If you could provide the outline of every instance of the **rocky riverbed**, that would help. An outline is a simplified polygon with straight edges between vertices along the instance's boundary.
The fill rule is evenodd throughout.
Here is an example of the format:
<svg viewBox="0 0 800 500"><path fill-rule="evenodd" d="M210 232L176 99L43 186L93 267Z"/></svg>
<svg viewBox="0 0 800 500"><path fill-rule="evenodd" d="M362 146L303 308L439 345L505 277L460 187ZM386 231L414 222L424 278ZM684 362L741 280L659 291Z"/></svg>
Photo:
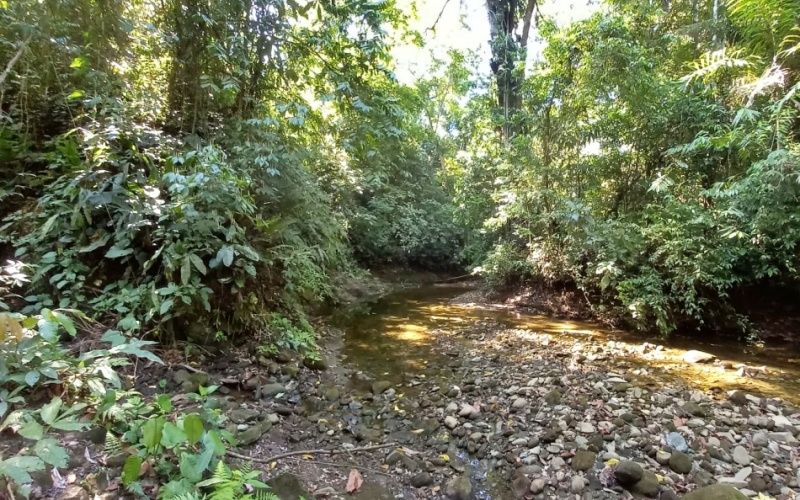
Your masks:
<svg viewBox="0 0 800 500"><path fill-rule="evenodd" d="M406 338L410 352L430 357L405 365L375 355L372 364L355 355L342 330L328 327L326 359L303 366L288 357L218 362L216 380L235 382L247 392L222 398L246 454L262 458L293 450L339 449L341 454L297 456L263 466L277 481L282 498L343 497L350 468L358 468L366 482L355 498L461 499L550 498L623 498L628 497L714 499L753 497L794 498L798 491L800 410L784 401L742 391L696 390L689 381L675 378L659 382L657 370L648 370L645 361L666 349L652 343L630 351L626 343L578 337L570 340L489 320L463 322L429 334L421 346ZM397 442L387 449L349 453L348 449ZM686 365L714 359L696 352L685 356ZM177 371L172 377L181 382L188 374Z"/></svg>
<svg viewBox="0 0 800 500"><path fill-rule="evenodd" d="M671 347L650 343L631 344L574 330L561 335L499 320L494 315L472 317L446 311L439 302L432 308L384 311L382 321L367 310L363 329L347 331L353 317L324 326L323 359L303 361L287 353L267 357L232 351L208 364L206 374L175 367L167 376L175 393L193 392L199 384L220 384L215 400L229 418L228 428L238 435L239 452L261 460L297 450L338 450L336 454L305 453L258 464L282 500L305 498L428 499L663 498L711 499L760 498L793 499L800 491L800 411L790 402L756 391L716 389L693 383L693 373L737 371L735 365L700 351L684 352L668 366ZM365 481L354 495L346 494L347 479L355 468ZM773 375L768 384L754 388L792 388L786 373ZM421 316L436 320L420 327ZM362 452L361 447L392 445Z"/></svg>

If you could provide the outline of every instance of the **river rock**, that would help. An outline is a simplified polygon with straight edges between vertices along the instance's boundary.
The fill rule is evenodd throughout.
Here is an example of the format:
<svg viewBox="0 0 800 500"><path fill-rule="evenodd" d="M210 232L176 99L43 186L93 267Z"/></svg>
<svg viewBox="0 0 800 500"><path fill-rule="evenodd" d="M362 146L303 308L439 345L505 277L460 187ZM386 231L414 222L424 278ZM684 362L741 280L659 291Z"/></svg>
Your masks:
<svg viewBox="0 0 800 500"><path fill-rule="evenodd" d="M764 431L760 431L753 434L752 439L753 444L757 446L767 446L769 443L769 439L767 433L763 432Z"/></svg>
<svg viewBox="0 0 800 500"><path fill-rule="evenodd" d="M513 401L513 402L511 406L515 409L522 409L526 407L528 403L527 399L522 398L518 398Z"/></svg>
<svg viewBox="0 0 800 500"><path fill-rule="evenodd" d="M544 478L536 478L531 482L530 489L531 493L537 494L542 493L545 488L548 481Z"/></svg>
<svg viewBox="0 0 800 500"><path fill-rule="evenodd" d="M269 398L285 392L286 390L284 386L278 383L271 383L260 386L258 390L260 394L261 398Z"/></svg>
<svg viewBox="0 0 800 500"><path fill-rule="evenodd" d="M545 395L545 401L548 405L553 406L560 404L562 397L561 391L556 390L552 390Z"/></svg>
<svg viewBox="0 0 800 500"><path fill-rule="evenodd" d="M643 475L643 469L638 463L631 461L623 461L616 465L614 472L614 476L619 483L624 486L631 486L641 480Z"/></svg>
<svg viewBox="0 0 800 500"><path fill-rule="evenodd" d="M654 498L658 496L660 489L660 484L657 477L654 473L644 469L642 478L632 486L631 491L635 494L643 495L647 497Z"/></svg>
<svg viewBox="0 0 800 500"><path fill-rule="evenodd" d="M76 484L69 484L60 496L58 500L90 500L90 496L88 492L82 487Z"/></svg>
<svg viewBox="0 0 800 500"><path fill-rule="evenodd" d="M384 486L376 483L365 481L358 491L347 497L348 499L357 500L395 500L394 494L391 490ZM315 497L310 497L306 500L310 500Z"/></svg>
<svg viewBox="0 0 800 500"><path fill-rule="evenodd" d="M580 422L578 425L578 431L582 433L589 434L596 432L596 430L594 426L591 422Z"/></svg>
<svg viewBox="0 0 800 500"><path fill-rule="evenodd" d="M269 421L265 421L254 424L246 430L238 434L236 437L237 444L244 446L252 444L259 440L261 436L271 429L272 425Z"/></svg>
<svg viewBox="0 0 800 500"><path fill-rule="evenodd" d="M270 488L272 493L282 500L300 500L301 498L308 499L314 498L312 494L307 490L298 477L292 474L284 473L265 481Z"/></svg>
<svg viewBox="0 0 800 500"><path fill-rule="evenodd" d="M675 472L679 474L688 474L692 469L692 459L688 455L684 453L679 451L674 451L671 455L668 462L671 469Z"/></svg>
<svg viewBox="0 0 800 500"><path fill-rule="evenodd" d="M572 460L572 468L577 471L584 471L592 469L595 463L597 455L594 452L585 450L578 450Z"/></svg>
<svg viewBox="0 0 800 500"><path fill-rule="evenodd" d="M334 401L338 400L340 396L340 392L338 388L336 387L331 387L326 390L324 394L324 398L328 401Z"/></svg>
<svg viewBox="0 0 800 500"><path fill-rule="evenodd" d="M241 424L255 420L261 415L261 411L254 409L244 408L240 408L231 411L229 415L230 421L236 424Z"/></svg>
<svg viewBox="0 0 800 500"><path fill-rule="evenodd" d="M686 362L691 364L702 363L708 363L716 359L715 355L697 350L690 350L683 354L682 359Z"/></svg>
<svg viewBox="0 0 800 500"><path fill-rule="evenodd" d="M445 492L448 498L452 500L473 500L472 493L473 488L470 479L465 476L460 476L450 480L446 485Z"/></svg>
<svg viewBox="0 0 800 500"><path fill-rule="evenodd" d="M746 406L748 403L747 394L741 391L733 391L729 396L729 400L730 402L739 406Z"/></svg>
<svg viewBox="0 0 800 500"><path fill-rule="evenodd" d="M733 459L736 463L740 465L745 466L749 465L751 461L751 457L748 451L743 446L739 445L734 448L733 453Z"/></svg>
<svg viewBox="0 0 800 500"><path fill-rule="evenodd" d="M668 465L671 457L671 453L662 450L658 450L655 458L658 463L663 466Z"/></svg>
<svg viewBox="0 0 800 500"><path fill-rule="evenodd" d="M433 483L433 478L430 473L426 472L421 472L411 478L411 484L416 488L420 488L428 486Z"/></svg>
<svg viewBox="0 0 800 500"><path fill-rule="evenodd" d="M527 492L528 493L531 481L523 475L518 475L512 480L511 485L511 489L512 493L515 498L523 498Z"/></svg>
<svg viewBox="0 0 800 500"><path fill-rule="evenodd" d="M455 417L451 416L447 416L444 420L444 425L451 430L458 426L458 421Z"/></svg>
<svg viewBox="0 0 800 500"><path fill-rule="evenodd" d="M383 380L384 381L377 381L372 384L372 391L374 395L379 395L385 392L391 388L391 382Z"/></svg>
<svg viewBox="0 0 800 500"><path fill-rule="evenodd" d="M702 417L708 417L708 411L702 406L694 402L686 402L681 408L691 416Z"/></svg>
<svg viewBox="0 0 800 500"><path fill-rule="evenodd" d="M684 437L680 433L676 432L669 432L666 437L666 441L667 445L675 451L684 452L688 451L688 445Z"/></svg>
<svg viewBox="0 0 800 500"><path fill-rule="evenodd" d="M573 476L570 487L570 492L574 494L580 494L585 487L585 482L583 477L579 476Z"/></svg>
<svg viewBox="0 0 800 500"><path fill-rule="evenodd" d="M329 369L329 364L325 358L321 356L315 357L307 357L303 360L303 364L308 368L314 370L323 371Z"/></svg>
<svg viewBox="0 0 800 500"><path fill-rule="evenodd" d="M747 500L748 497L743 494L735 488L729 485L718 484L714 484L699 489L684 496L682 500Z"/></svg>

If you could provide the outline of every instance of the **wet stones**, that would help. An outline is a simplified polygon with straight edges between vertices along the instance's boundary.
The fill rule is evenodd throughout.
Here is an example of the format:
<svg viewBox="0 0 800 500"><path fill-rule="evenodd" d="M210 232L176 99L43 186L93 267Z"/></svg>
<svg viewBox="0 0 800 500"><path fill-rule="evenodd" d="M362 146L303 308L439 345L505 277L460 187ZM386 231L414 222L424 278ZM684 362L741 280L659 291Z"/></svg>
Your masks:
<svg viewBox="0 0 800 500"><path fill-rule="evenodd" d="M531 493L538 494L543 492L547 484L547 480L544 478L537 478L532 481L529 489Z"/></svg>
<svg viewBox="0 0 800 500"><path fill-rule="evenodd" d="M687 474L691 472L692 468L692 459L688 455L684 453L679 451L674 451L670 456L668 462L671 469L675 472L679 474Z"/></svg>
<svg viewBox="0 0 800 500"><path fill-rule="evenodd" d="M519 475L513 479L510 486L512 493L515 498L523 498L529 490L531 482L528 478L523 475Z"/></svg>
<svg viewBox="0 0 800 500"><path fill-rule="evenodd" d="M660 484L656 475L650 471L644 470L642 478L634 484L631 490L634 494L642 495L647 497L654 498L658 496L660 489Z"/></svg>
<svg viewBox="0 0 800 500"><path fill-rule="evenodd" d="M312 370L323 371L329 369L329 364L325 358L320 356L321 357L307 357L303 360L303 364L308 368Z"/></svg>
<svg viewBox="0 0 800 500"><path fill-rule="evenodd" d="M547 393L544 398L546 403L551 406L555 406L561 403L562 395L560 391L554 389Z"/></svg>
<svg viewBox="0 0 800 500"><path fill-rule="evenodd" d="M377 381L372 384L372 393L375 395L379 395L387 391L391 388L391 382L383 380L385 381Z"/></svg>
<svg viewBox="0 0 800 500"><path fill-rule="evenodd" d="M697 350L690 350L683 354L682 359L684 361L691 364L704 363L709 363L717 358L712 354Z"/></svg>
<svg viewBox="0 0 800 500"><path fill-rule="evenodd" d="M239 433L236 438L238 444L244 446L252 444L259 440L263 434L267 433L271 429L272 425L269 421L263 421L253 425L244 431Z"/></svg>
<svg viewBox="0 0 800 500"><path fill-rule="evenodd" d="M516 398L512 403L511 407L514 409L519 410L523 409L528 405L528 401L526 399L522 398Z"/></svg>
<svg viewBox="0 0 800 500"><path fill-rule="evenodd" d="M412 477L410 481L413 487L418 488L429 486L433 483L433 478L431 474L427 472L422 472Z"/></svg>
<svg viewBox="0 0 800 500"><path fill-rule="evenodd" d="M714 485L710 485L699 489L684 496L682 500L746 500L749 498L730 485L716 484Z"/></svg>
<svg viewBox="0 0 800 500"><path fill-rule="evenodd" d="M621 461L616 467L614 471L614 475L618 483L623 486L630 487L642 479L644 472L643 468L638 463L631 461Z"/></svg>
<svg viewBox="0 0 800 500"><path fill-rule="evenodd" d="M744 466L748 466L752 459L748 451L743 446L739 445L734 448L732 457L735 462L740 465Z"/></svg>
<svg viewBox="0 0 800 500"><path fill-rule="evenodd" d="M570 492L574 494L580 494L584 490L585 486L585 481L583 477L579 476L573 476L570 486Z"/></svg>
<svg viewBox="0 0 800 500"><path fill-rule="evenodd" d="M729 401L734 404L740 406L746 406L748 403L747 395L741 391L733 391L729 396Z"/></svg>
<svg viewBox="0 0 800 500"><path fill-rule="evenodd" d="M450 480L446 485L445 492L448 498L452 500L472 500L472 492L473 488L470 479L465 476L460 476Z"/></svg>
<svg viewBox="0 0 800 500"><path fill-rule="evenodd" d="M591 451L583 450L578 450L572 460L572 468L577 471L586 471L592 469L595 463L597 456L597 454Z"/></svg>
<svg viewBox="0 0 800 500"><path fill-rule="evenodd" d="M261 398L270 398L276 396L281 393L284 393L286 390L284 386L278 383L271 383L269 384L265 384L261 386L257 389L257 395Z"/></svg>
<svg viewBox="0 0 800 500"><path fill-rule="evenodd" d="M328 401L335 401L339 399L340 397L340 392L338 388L336 387L330 387L324 391L324 398Z"/></svg>

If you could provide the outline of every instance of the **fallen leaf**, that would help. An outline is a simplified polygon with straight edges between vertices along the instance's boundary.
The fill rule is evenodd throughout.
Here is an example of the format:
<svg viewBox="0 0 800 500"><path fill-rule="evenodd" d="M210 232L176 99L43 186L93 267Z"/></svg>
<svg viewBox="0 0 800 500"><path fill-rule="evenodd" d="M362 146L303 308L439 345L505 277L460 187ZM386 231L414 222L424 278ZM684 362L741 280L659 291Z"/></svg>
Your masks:
<svg viewBox="0 0 800 500"><path fill-rule="evenodd" d="M271 471L275 469L277 465L277 462L274 461L269 464L269 471Z"/></svg>
<svg viewBox="0 0 800 500"><path fill-rule="evenodd" d="M450 462L450 458L449 455L445 454L442 454L441 457L446 462Z"/></svg>
<svg viewBox="0 0 800 500"><path fill-rule="evenodd" d="M305 454L301 457L307 460L311 460L315 457L313 455L309 454Z"/></svg>
<svg viewBox="0 0 800 500"><path fill-rule="evenodd" d="M361 475L357 469L351 469L349 474L347 483L346 488L346 493L351 494L357 492L363 484L363 479Z"/></svg>

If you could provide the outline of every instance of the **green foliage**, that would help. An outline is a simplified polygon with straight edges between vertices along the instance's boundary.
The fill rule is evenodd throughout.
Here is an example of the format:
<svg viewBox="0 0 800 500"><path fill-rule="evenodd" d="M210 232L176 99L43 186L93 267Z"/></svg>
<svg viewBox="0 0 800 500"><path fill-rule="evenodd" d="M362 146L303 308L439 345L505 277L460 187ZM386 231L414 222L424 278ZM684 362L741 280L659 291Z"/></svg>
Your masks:
<svg viewBox="0 0 800 500"><path fill-rule="evenodd" d="M571 26L560 27L546 20L539 25L546 49L530 70L519 92L521 103L505 136L492 134L498 122L489 118L495 105L483 95L471 96L464 111L451 114L458 122L461 150L451 161L456 180L456 198L472 231L466 253L493 285L524 279L578 286L598 315L666 335L678 329L741 329L745 325L730 299L741 286L797 285L798 201L797 91L796 22L800 12L795 1L732 0L716 9L712 2L671 2L666 6L614 0L602 12Z"/></svg>

